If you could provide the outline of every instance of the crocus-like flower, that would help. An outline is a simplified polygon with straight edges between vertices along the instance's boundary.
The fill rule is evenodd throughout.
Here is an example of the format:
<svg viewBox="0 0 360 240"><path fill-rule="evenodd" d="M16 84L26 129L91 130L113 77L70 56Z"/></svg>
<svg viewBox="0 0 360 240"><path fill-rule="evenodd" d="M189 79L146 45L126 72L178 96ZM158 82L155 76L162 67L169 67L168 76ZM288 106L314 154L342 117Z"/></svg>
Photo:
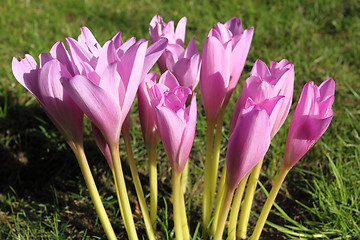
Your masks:
<svg viewBox="0 0 360 240"><path fill-rule="evenodd" d="M25 58L19 61L14 57L12 61L12 70L15 77L19 83L35 96L49 117L71 147L74 147L74 144L82 145L83 141L83 113L66 92L60 82L62 78L67 79L71 78L74 70L66 50L61 42L57 42L50 51L50 54L43 53L39 55L40 65L38 65L34 58L29 55L25 55Z"/></svg>
<svg viewBox="0 0 360 240"><path fill-rule="evenodd" d="M215 121L222 107L227 105L229 99L237 83L245 63L249 50L254 30L254 28L243 30L241 26L241 20L238 18L232 18L224 24L218 23L216 29L211 29L203 49L202 61L200 73L200 87L203 103L208 121Z"/></svg>
<svg viewBox="0 0 360 240"><path fill-rule="evenodd" d="M145 145L148 146L151 144L157 145L160 140L160 136L156 124L155 117L155 113L152 107L150 98L148 88L154 86L156 82L157 74L155 73L149 73L142 82L139 87L138 92L138 101L139 115L141 127L144 139Z"/></svg>
<svg viewBox="0 0 360 240"><path fill-rule="evenodd" d="M66 79L62 81L64 87L72 98L95 125L98 127L110 148L119 145L120 132L123 122L131 107L141 80L147 46L147 41L143 39L130 46L125 52L115 54L109 54L107 59L114 57L116 60L108 65L100 76L98 83L82 75L78 75L68 80ZM112 40L106 45L108 47L107 51L113 52L115 44ZM103 49L106 49L104 44Z"/></svg>
<svg viewBox="0 0 360 240"><path fill-rule="evenodd" d="M192 38L187 46L186 50L181 46L177 44L169 44L164 53L166 56L166 65L168 70L174 74L178 81L180 85L188 87L193 90L197 87L199 80L200 67L201 59L200 54L196 47L195 38Z"/></svg>
<svg viewBox="0 0 360 240"><path fill-rule="evenodd" d="M155 84L149 91L152 106L154 107L157 126L166 152L170 160L170 164L173 169L178 172L182 171L186 163L193 143L195 131L197 111L196 102L196 94L186 87L179 86L174 76L169 72L165 72L162 76L162 83ZM185 106L188 96L192 93L191 102L189 106Z"/></svg>
<svg viewBox="0 0 360 240"><path fill-rule="evenodd" d="M156 120L155 112L152 106L150 97L148 89L153 87L156 83L157 73L149 73L145 78L143 82L139 85L138 96L139 116L145 144L148 145L153 144L157 145L160 140L160 136L156 124ZM159 79L159 83L164 85L171 91L180 86L177 80L174 75L168 72L163 73Z"/></svg>
<svg viewBox="0 0 360 240"><path fill-rule="evenodd" d="M187 18L185 17L181 18L178 23L175 32L174 29L174 21L170 21L167 23L164 22L162 17L159 15L155 15L151 20L149 29L151 40L153 43L163 37L169 40L169 44L178 44L182 46L183 46L185 37L186 26Z"/></svg>
<svg viewBox="0 0 360 240"><path fill-rule="evenodd" d="M137 62L139 59L136 55L139 48L145 44L144 39L137 42L135 38L130 38L123 43L120 32L102 46L101 47L89 30L85 27L83 27L77 41L71 38L67 38L71 58L79 70L74 72L83 76L77 79L83 78L80 82L86 78L93 84L107 90L114 95L115 102L112 104L118 104L117 99L119 99L119 104L127 99L123 99L124 95L131 101L122 104L120 122L119 121L119 116L113 116L118 120L115 120L117 127L122 126L130 109L131 104L136 92L140 80L142 80L163 52L167 44L167 39L161 39L149 46L146 50L144 59ZM112 163L108 144L107 143L109 139L104 139L103 132L98 126L101 125L107 125L106 120L100 120L94 117L95 122L92 122L92 126L95 140L98 146L106 158L112 168ZM118 87L120 96L117 96L116 89L111 89ZM118 140L118 136L113 136L112 141ZM131 90L125 90L127 86L131 86ZM109 111L113 114L118 115L115 111ZM113 130L109 129L106 131L110 132ZM85 94L83 89L81 94ZM73 96L76 93L72 92ZM79 96L77 101L80 101ZM124 87L123 84L128 85Z"/></svg>
<svg viewBox="0 0 360 240"><path fill-rule="evenodd" d="M293 93L294 81L294 65L288 60L284 59L279 62L271 61L269 70L264 62L258 59L255 63L253 68L251 72L251 76L257 76L271 85L278 96L284 96L284 98L281 105L272 129L271 136L273 137L278 131L281 127L285 120L289 112L291 106Z"/></svg>
<svg viewBox="0 0 360 240"><path fill-rule="evenodd" d="M290 126L284 156L284 166L290 168L296 164L302 157L316 142L324 133L328 127L333 117L332 105L334 100L335 83L333 79L328 79L322 83L319 87L312 82L308 82L304 87L293 116Z"/></svg>
<svg viewBox="0 0 360 240"><path fill-rule="evenodd" d="M178 23L175 32L174 29L174 21L170 21L167 23L165 23L160 15L155 15L150 22L149 31L152 43L154 43L160 39L165 37L168 41L168 44L174 45L182 48L184 47L184 43L186 27L187 18L185 17L181 18ZM158 61L158 65L161 73L164 73L167 69L166 60L167 62L167 54L168 53L164 52Z"/></svg>
<svg viewBox="0 0 360 240"><path fill-rule="evenodd" d="M226 157L226 181L229 187L233 190L237 187L242 178L263 158L269 147L270 143L270 123L269 116L265 110L261 109L258 106L254 105L250 107L242 110L238 116L236 125L229 139L228 147Z"/></svg>
<svg viewBox="0 0 360 240"><path fill-rule="evenodd" d="M230 123L230 131L234 128L239 112L244 108L248 107L252 102L267 110L269 117L270 115L271 139L275 135L287 117L291 104L293 90L294 76L294 69L293 64L286 60L285 59L278 63L273 61L269 70L264 62L258 59L254 65L250 76L245 82L242 93L235 105L233 116Z"/></svg>

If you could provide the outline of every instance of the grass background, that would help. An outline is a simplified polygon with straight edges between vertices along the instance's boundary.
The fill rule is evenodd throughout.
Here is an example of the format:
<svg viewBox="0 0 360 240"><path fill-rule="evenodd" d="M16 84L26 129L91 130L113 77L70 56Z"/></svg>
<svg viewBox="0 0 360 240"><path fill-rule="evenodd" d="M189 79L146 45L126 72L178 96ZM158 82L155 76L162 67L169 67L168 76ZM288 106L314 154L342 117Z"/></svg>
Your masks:
<svg viewBox="0 0 360 240"><path fill-rule="evenodd" d="M151 19L156 13L162 15L165 21L173 20L177 21L184 16L188 18L186 43L195 35L197 46L201 50L209 30L218 22L224 22L233 16L241 17L245 27L256 26L253 41L245 67L226 114L223 137L223 153L225 153L228 134L228 124L234 103L241 92L243 83L249 75L253 63L259 58L268 63L286 58L295 64L295 82L293 111L305 82L313 81L317 84L330 77L335 78L336 88L333 120L327 132L296 166L290 173L277 200L278 206L269 217L269 223L263 233L263 239L360 239L360 233L360 139L359 135L360 127L360 67L360 3L355 0L339 1L335 0L319 1L312 0L276 1L213 1L155 0L125 1L65 0L61 1L19 0L0 0L0 239L104 239L105 236L97 219L78 166L74 156L36 101L14 78L11 71L11 60L13 56L20 58L27 52L35 57L42 52L47 52L56 41L62 41L67 37L76 38L80 32L79 27L87 26L102 45L119 31L123 31L123 39L133 36L149 39L148 26ZM190 227L195 239L202 239L201 234L196 232L201 214L202 183L206 128L205 118L199 100L199 112L196 137L191 155L190 182L186 195L188 207ZM85 146L87 155L106 208L120 239L126 238L118 210L110 175L106 163L92 139L88 121L85 123ZM158 234L160 239L170 239L174 237L173 231L170 181L171 175L164 151L159 146L159 221ZM287 130L290 123L290 116L273 141L266 157L261 182L265 189L269 190L283 153ZM146 160L135 104L133 108L132 142L145 192L148 194ZM139 214L136 199L131 198L140 237L145 237L144 227ZM259 187L254 205L254 216L258 214L265 199L264 191ZM123 163L127 177L131 197L135 195L127 167ZM250 230L257 219L252 216Z"/></svg>

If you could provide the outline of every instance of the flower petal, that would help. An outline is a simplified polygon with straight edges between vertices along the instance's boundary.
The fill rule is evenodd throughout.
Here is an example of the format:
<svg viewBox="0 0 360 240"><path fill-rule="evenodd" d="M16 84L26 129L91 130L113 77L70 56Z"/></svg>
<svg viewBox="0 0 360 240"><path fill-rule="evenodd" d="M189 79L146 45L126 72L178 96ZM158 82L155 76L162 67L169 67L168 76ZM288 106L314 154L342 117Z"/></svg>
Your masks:
<svg viewBox="0 0 360 240"><path fill-rule="evenodd" d="M13 56L12 63L12 71L17 81L31 93L41 102L42 102L42 98L39 92L38 80L39 74L39 68L34 58L30 55L26 54L24 59L22 59L19 61L14 57Z"/></svg>
<svg viewBox="0 0 360 240"><path fill-rule="evenodd" d="M187 122L182 136L181 142L178 159L179 159L179 171L183 170L185 166L191 150L193 144L196 126L197 112L196 93L193 93L190 105L188 106L186 110L185 115L188 116Z"/></svg>
<svg viewBox="0 0 360 240"><path fill-rule="evenodd" d="M82 143L82 131L83 113L66 92L61 84L60 79L63 78L67 78L71 77L65 66L61 64L58 60L54 59L45 64L40 73L39 78L39 91L43 100L42 104L48 115L50 115L54 123L68 142L70 140Z"/></svg>
<svg viewBox="0 0 360 240"><path fill-rule="evenodd" d="M227 172L226 177L227 184L233 189L235 189L243 177L263 158L269 147L270 143L270 134L269 117L265 110L261 110L255 106L250 109L248 109L239 115L236 125L229 139L229 143L226 155Z"/></svg>
<svg viewBox="0 0 360 240"><path fill-rule="evenodd" d="M178 23L175 31L174 36L176 43L182 46L184 45L185 36L186 28L187 19L188 18L184 17L180 19Z"/></svg>
<svg viewBox="0 0 360 240"><path fill-rule="evenodd" d="M105 90L100 87L96 85L90 80L80 75L78 75L70 79L61 79L61 82L68 93L81 109L98 128L100 129L108 144L112 146L116 146L119 142L120 133L121 129L121 116L122 114L116 100L108 94Z"/></svg>
<svg viewBox="0 0 360 240"><path fill-rule="evenodd" d="M179 169L180 165L178 161L179 151L179 146L180 146L183 133L186 123L183 119L180 119L176 113L169 108L164 106L158 106L155 108L156 114L156 118L157 124L162 141L166 152L170 160L171 167L174 169Z"/></svg>

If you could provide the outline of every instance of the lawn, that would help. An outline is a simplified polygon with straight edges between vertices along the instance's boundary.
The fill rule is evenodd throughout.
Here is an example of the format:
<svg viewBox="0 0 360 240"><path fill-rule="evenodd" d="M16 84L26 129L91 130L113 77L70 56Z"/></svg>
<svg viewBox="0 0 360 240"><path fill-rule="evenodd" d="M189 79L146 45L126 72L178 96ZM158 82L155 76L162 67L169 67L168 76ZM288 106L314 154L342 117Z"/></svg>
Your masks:
<svg viewBox="0 0 360 240"><path fill-rule="evenodd" d="M235 102L238 97L256 59L262 59L266 64L286 58L295 65L295 85L293 103L288 119L273 140L265 158L260 181L263 188L258 187L250 224L250 232L266 198L265 190L269 191L279 168L284 151L288 127L303 85L310 80L318 84L326 79L333 78L336 84L333 120L327 132L290 172L276 201L278 205L270 215L261 239L360 239L360 82L360 3L354 0L340 1L335 0L253 1L194 1L165 1L155 0L125 1L65 0L61 1L1 0L0 8L0 239L104 239L105 235L98 220L76 160L72 152L33 96L17 83L11 71L12 56L19 58L29 53L36 58L40 53L47 52L56 41L63 41L67 37L77 38L80 33L80 27L87 26L102 45L121 30L123 39L131 37L150 39L148 31L150 21L155 14L161 14L165 21L178 20L183 16L187 17L186 44L195 36L197 47L201 50L210 29L234 16L241 18L245 27L255 26L255 32L246 64L225 114L220 168L223 166L229 134L228 126ZM203 239L200 229L206 130L206 121L199 97L196 136L190 156L189 184L185 195L191 234L197 239ZM119 212L111 174L106 162L93 140L89 122L86 118L84 143L87 156L106 209L119 239L125 239L126 235ZM171 173L163 147L158 147L159 208L158 233L159 239L174 239L171 194ZM131 135L133 148L145 194L149 197L149 191L146 153L140 128L137 107L135 103L132 108ZM121 140L120 150L132 207L140 238L146 235L129 169L126 163L125 147Z"/></svg>

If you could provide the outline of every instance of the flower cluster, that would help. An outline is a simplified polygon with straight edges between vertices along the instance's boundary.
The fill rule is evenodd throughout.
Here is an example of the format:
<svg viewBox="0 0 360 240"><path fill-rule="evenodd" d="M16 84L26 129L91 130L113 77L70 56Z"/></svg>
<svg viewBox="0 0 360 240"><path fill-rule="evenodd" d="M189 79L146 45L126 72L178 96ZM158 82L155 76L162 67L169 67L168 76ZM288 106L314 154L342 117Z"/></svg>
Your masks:
<svg viewBox="0 0 360 240"><path fill-rule="evenodd" d="M90 119L95 141L107 161L112 172L124 225L130 239L138 239L127 194L119 153L119 136L123 135L133 180L149 239L156 239L157 191L156 149L161 140L169 160L172 171L173 205L175 234L177 239L191 239L185 209L184 194L189 158L195 135L198 108L196 89L200 85L201 99L207 122L207 130L203 201L203 226L214 239L221 239L231 203L232 207L229 222L229 233L231 240L236 238L237 218L246 184L246 193L240 214L239 238L245 238L251 205L263 159L270 146L270 142L286 120L292 104L294 83L294 65L288 60L284 59L279 62L272 61L269 68L260 58L255 63L234 108L229 127L230 131L224 169L221 180L218 184L213 221L210 222L215 197L224 113L245 65L255 28L244 29L241 19L234 17L210 30L201 55L196 47L195 38L191 39L185 49L184 44L187 18L182 18L174 31L174 21L166 23L159 14L151 20L149 29L152 45L145 39L137 40L133 37L123 41L120 32L101 46L88 28L82 27L78 39L66 38L67 50L62 42L56 42L49 52L39 54L39 63L29 54L19 61L14 57L12 63L13 73L18 82L33 94L76 155L96 210L108 239L117 239L99 195L84 153L83 144L83 118L84 114ZM291 122L280 172L253 232L252 239L258 239L277 193L287 173L305 154L325 132L332 120L335 84L334 79L328 79L318 87L312 81L306 84L300 97ZM146 202L133 157L129 131L129 113L137 94L140 123L149 159L150 195L150 215ZM158 81L156 72L148 73L156 62L161 74Z"/></svg>

